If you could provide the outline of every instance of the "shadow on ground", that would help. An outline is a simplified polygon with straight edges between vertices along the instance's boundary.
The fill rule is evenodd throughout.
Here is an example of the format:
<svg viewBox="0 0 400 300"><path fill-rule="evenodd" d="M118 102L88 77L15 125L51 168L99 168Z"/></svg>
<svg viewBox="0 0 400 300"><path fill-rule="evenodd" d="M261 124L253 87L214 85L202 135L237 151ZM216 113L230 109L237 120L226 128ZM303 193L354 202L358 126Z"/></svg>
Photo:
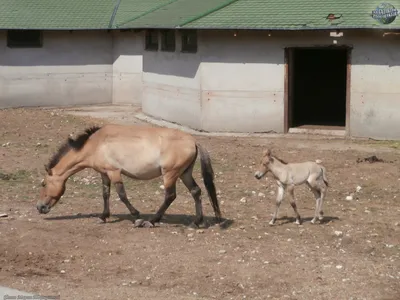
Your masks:
<svg viewBox="0 0 400 300"><path fill-rule="evenodd" d="M295 217L282 217L276 219L283 222L275 223L275 225L284 225L289 223L293 223L296 221ZM315 224L325 224L334 221L339 220L341 220L337 217L324 216L323 220L317 220ZM302 218L302 224L309 222L314 218L312 217L305 217L307 218Z"/></svg>
<svg viewBox="0 0 400 300"><path fill-rule="evenodd" d="M185 214L165 214L162 219L160 223L162 224L175 225L191 226L195 216L183 215ZM72 220L92 218L100 218L100 214L81 214L60 216L52 217L47 217L43 219L50 221L65 220ZM118 223L122 221L130 221L133 223L135 223L136 218L129 214L113 214L106 222L110 224L114 223ZM208 228L217 225L215 218L213 217L204 216L204 221L202 225L199 226L202 228ZM218 224L221 229L226 229L230 227L234 222L232 219L222 218L222 222ZM139 218L147 220L151 219L155 215L149 214L141 214ZM160 227L160 225L156 223L156 227Z"/></svg>

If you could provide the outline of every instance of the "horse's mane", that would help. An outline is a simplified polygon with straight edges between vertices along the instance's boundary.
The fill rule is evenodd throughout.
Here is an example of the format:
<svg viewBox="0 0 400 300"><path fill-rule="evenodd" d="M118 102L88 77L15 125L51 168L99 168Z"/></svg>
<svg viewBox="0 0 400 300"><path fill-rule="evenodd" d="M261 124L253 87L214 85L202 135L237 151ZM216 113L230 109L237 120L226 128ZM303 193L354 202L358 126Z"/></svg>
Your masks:
<svg viewBox="0 0 400 300"><path fill-rule="evenodd" d="M289 164L287 162L275 156L273 156L274 158L281 162L281 163L287 165L285 164Z"/></svg>
<svg viewBox="0 0 400 300"><path fill-rule="evenodd" d="M73 139L69 137L66 142L62 144L52 157L46 167L50 170L58 164L62 157L66 155L71 149L78 150L82 149L82 148L85 144L91 135L97 131L102 127L94 126L89 128L88 128L74 139Z"/></svg>

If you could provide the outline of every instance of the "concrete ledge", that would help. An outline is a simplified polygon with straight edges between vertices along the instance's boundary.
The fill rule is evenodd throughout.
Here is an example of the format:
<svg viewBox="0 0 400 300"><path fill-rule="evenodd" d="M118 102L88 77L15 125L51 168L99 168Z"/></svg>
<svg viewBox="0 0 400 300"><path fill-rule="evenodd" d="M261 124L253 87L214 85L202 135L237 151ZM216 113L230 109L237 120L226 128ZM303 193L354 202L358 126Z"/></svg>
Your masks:
<svg viewBox="0 0 400 300"><path fill-rule="evenodd" d="M317 129L299 128L290 128L289 131L289 133L298 134L306 134L323 135L336 136L345 137L346 135L346 131L344 130L337 130L321 129Z"/></svg>

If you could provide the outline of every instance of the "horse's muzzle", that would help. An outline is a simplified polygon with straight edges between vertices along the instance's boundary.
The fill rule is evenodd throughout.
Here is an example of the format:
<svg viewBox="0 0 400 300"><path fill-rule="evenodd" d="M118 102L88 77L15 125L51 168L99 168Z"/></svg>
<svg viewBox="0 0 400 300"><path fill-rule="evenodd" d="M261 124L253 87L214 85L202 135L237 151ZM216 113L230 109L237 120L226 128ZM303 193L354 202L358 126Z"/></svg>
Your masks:
<svg viewBox="0 0 400 300"><path fill-rule="evenodd" d="M40 214L46 214L50 212L50 208L49 205L41 204L37 204L37 209Z"/></svg>

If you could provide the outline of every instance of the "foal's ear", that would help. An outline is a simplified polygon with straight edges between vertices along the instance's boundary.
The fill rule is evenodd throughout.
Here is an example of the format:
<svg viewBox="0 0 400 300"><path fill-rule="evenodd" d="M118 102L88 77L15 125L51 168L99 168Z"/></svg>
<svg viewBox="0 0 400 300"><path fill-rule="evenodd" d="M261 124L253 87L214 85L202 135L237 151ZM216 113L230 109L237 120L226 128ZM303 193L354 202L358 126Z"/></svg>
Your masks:
<svg viewBox="0 0 400 300"><path fill-rule="evenodd" d="M264 157L265 156L268 156L268 158L271 154L271 152L269 148L267 149L263 152Z"/></svg>

